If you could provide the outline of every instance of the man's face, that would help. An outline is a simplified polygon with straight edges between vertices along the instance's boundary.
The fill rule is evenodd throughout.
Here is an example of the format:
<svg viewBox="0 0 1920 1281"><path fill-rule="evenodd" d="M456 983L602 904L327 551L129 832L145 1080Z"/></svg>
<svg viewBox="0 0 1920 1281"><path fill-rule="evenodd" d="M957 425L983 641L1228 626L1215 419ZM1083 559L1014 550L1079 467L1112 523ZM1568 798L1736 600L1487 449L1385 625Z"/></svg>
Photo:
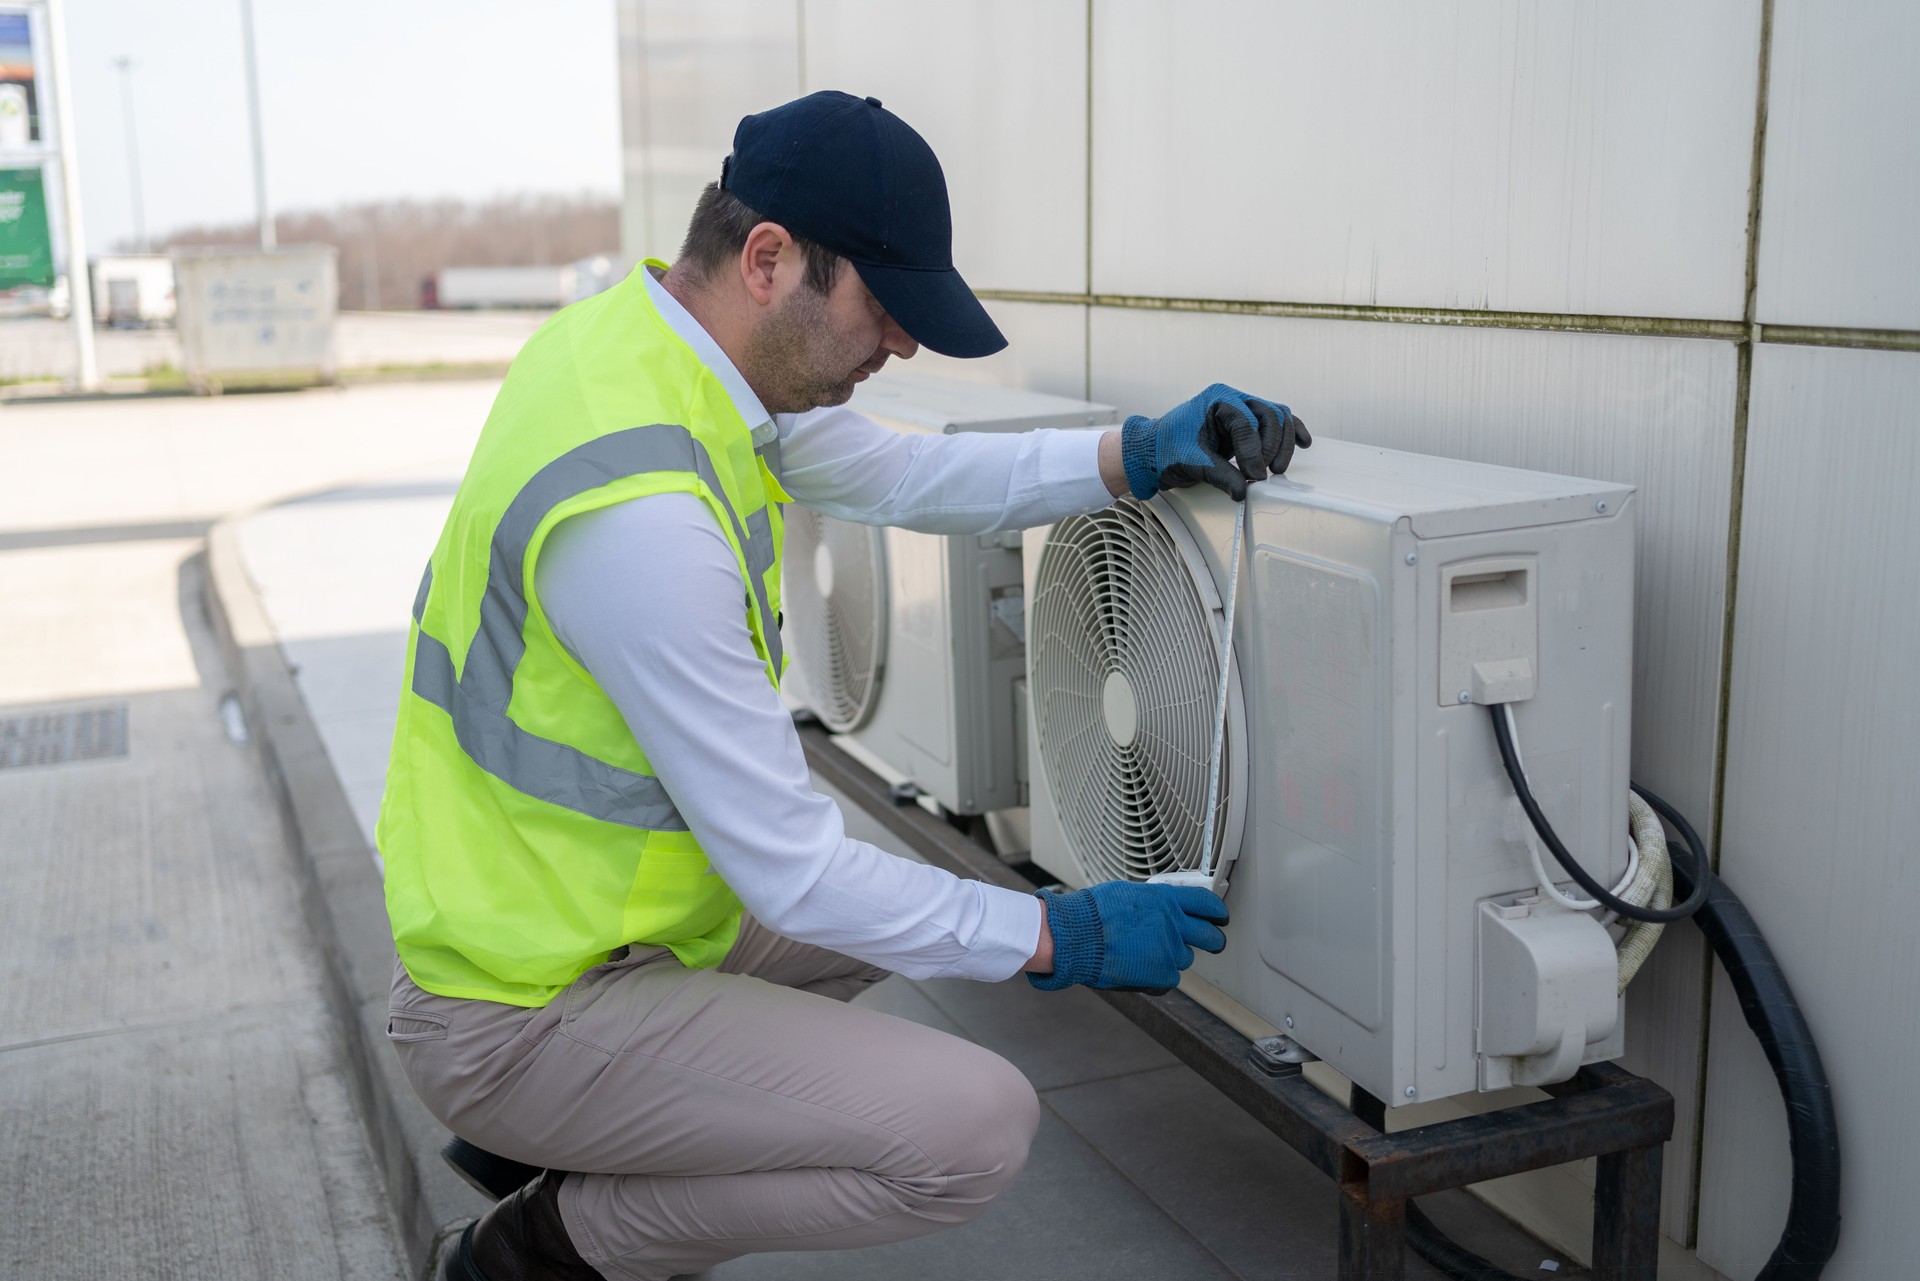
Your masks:
<svg viewBox="0 0 1920 1281"><path fill-rule="evenodd" d="M856 385L883 366L889 357L911 358L919 346L884 312L850 263L842 262L831 290L824 295L810 288L798 271L754 332L749 343L750 378L770 413L791 413L847 403Z"/></svg>

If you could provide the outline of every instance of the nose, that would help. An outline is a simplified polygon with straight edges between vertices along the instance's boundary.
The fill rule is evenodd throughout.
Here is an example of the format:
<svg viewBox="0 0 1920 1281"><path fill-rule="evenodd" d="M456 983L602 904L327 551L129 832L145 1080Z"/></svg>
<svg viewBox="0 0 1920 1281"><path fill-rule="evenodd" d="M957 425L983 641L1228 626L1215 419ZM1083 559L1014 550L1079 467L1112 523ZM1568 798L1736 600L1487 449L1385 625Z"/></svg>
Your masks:
<svg viewBox="0 0 1920 1281"><path fill-rule="evenodd" d="M912 358L918 351L919 344L887 314L884 319L881 349L903 360Z"/></svg>

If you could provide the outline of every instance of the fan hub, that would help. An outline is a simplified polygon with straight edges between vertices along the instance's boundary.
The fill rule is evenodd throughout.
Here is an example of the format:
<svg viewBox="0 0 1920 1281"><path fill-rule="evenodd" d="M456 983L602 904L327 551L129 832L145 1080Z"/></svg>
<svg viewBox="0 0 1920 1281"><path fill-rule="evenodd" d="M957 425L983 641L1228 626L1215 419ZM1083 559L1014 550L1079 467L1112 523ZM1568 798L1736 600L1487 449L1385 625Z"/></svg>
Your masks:
<svg viewBox="0 0 1920 1281"><path fill-rule="evenodd" d="M831 552L826 542L822 541L817 547L814 554L812 569L815 585L821 599L830 601L833 595L834 577L834 567Z"/></svg>
<svg viewBox="0 0 1920 1281"><path fill-rule="evenodd" d="M1124 748L1132 745L1137 737L1139 723L1137 698L1132 683L1124 673L1116 668L1106 676L1102 692L1102 710L1108 735L1116 745Z"/></svg>

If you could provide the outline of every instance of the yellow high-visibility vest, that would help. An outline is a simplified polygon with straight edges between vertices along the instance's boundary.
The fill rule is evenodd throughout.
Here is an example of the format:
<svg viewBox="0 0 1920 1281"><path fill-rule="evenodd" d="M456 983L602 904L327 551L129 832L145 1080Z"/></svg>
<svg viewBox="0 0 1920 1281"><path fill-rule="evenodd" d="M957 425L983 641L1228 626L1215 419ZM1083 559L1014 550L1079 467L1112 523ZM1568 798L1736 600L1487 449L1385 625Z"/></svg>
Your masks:
<svg viewBox="0 0 1920 1281"><path fill-rule="evenodd" d="M777 503L786 500L718 377L668 325L650 300L642 266L617 287L560 311L537 331L515 360L493 405L414 604L404 687L375 840L386 865L386 903L400 960L419 987L446 996L540 1007L620 945L661 945L694 969L719 964L737 935L742 907L685 825L617 708L554 636L535 591L535 567L546 536L566 517L646 495L686 491L705 501L732 548L743 578L743 604L755 644L776 686L783 662L777 625L783 526Z"/></svg>

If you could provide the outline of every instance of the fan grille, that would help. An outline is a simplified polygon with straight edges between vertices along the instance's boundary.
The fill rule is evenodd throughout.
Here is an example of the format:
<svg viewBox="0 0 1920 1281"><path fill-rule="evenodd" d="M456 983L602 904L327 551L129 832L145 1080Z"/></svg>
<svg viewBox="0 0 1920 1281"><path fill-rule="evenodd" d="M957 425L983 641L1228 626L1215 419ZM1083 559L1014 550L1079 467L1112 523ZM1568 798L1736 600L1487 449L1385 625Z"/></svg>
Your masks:
<svg viewBox="0 0 1920 1281"><path fill-rule="evenodd" d="M1067 842L1090 879L1143 879L1163 871L1199 868L1215 693L1219 674L1218 635L1212 612L1200 595L1187 559L1159 517L1131 498L1101 512L1068 519L1054 528L1041 554L1029 611L1032 705L1041 762ZM1219 811L1224 818L1232 772L1223 747ZM1216 860L1227 836L1224 820L1216 826Z"/></svg>
<svg viewBox="0 0 1920 1281"><path fill-rule="evenodd" d="M802 670L809 703L822 722L836 732L849 732L865 724L877 700L885 660L885 553L880 530L826 516L795 506L787 517L783 598L788 619L788 637Z"/></svg>

